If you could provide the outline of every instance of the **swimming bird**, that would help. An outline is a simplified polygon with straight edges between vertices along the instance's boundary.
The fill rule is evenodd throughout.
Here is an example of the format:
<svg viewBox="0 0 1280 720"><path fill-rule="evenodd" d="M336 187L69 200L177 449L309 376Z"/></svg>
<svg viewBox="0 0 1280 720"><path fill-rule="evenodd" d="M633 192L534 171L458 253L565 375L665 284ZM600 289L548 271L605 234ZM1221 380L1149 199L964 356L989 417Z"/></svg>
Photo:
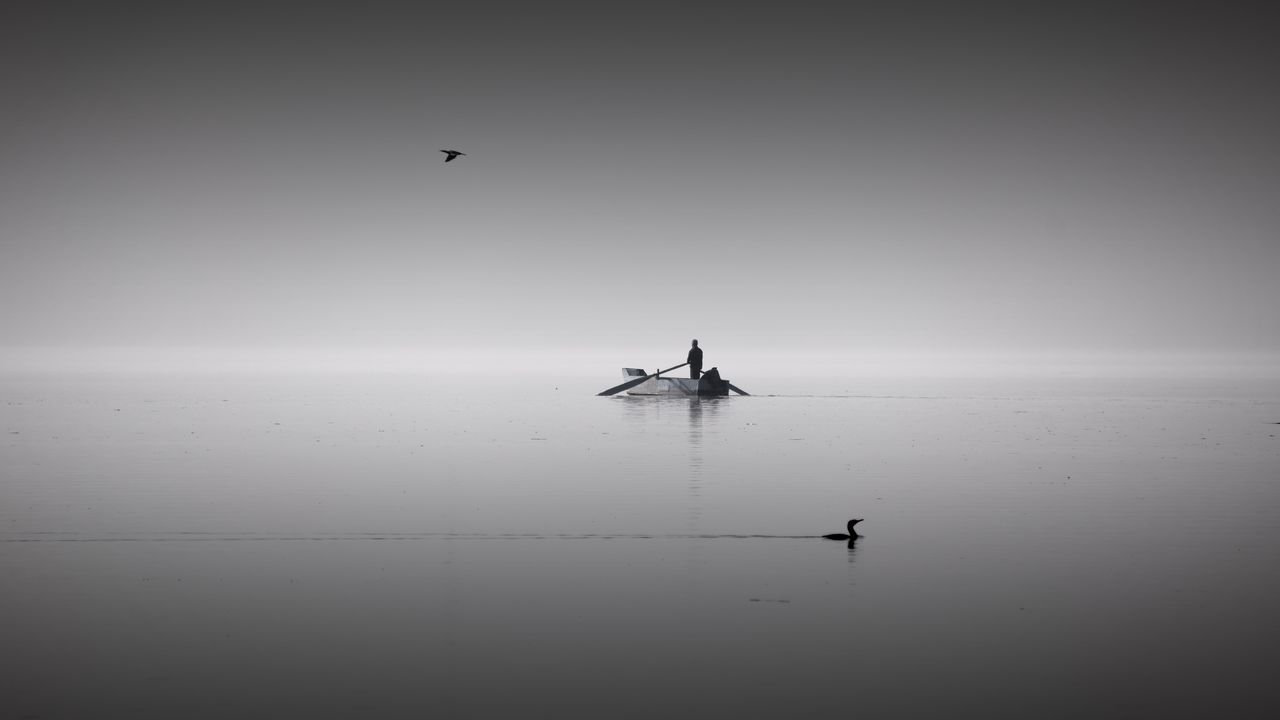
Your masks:
<svg viewBox="0 0 1280 720"><path fill-rule="evenodd" d="M821 536L825 539L834 540L852 540L858 537L854 529L855 525L863 521L863 519L850 519L847 524L848 534L842 534L838 533L834 534L828 534Z"/></svg>
<svg viewBox="0 0 1280 720"><path fill-rule="evenodd" d="M459 151L453 150L440 150L440 152L446 153L447 157L445 158L445 162L449 162L453 160L457 157L461 155L467 155Z"/></svg>

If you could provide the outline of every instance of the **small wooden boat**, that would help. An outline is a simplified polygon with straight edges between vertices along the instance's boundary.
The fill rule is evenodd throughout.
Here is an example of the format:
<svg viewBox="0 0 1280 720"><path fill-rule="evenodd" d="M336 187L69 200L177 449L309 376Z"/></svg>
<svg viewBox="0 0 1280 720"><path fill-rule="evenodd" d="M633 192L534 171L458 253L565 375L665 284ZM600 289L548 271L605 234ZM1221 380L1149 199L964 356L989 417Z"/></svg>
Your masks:
<svg viewBox="0 0 1280 720"><path fill-rule="evenodd" d="M744 396L749 394L721 378L716 367L702 373L699 379L660 377L665 373L671 372L689 364L688 362L647 375L643 369L623 368L623 374L627 381L596 394L600 396L611 396L626 390L630 395L648 395L681 397L696 396L727 396L730 390Z"/></svg>
<svg viewBox="0 0 1280 720"><path fill-rule="evenodd" d="M655 375L649 377L639 384L625 390L630 395L661 396L728 396L731 385L721 378L716 367L704 372L699 379ZM624 379L633 380L645 377L648 373L642 369L630 368L623 368Z"/></svg>

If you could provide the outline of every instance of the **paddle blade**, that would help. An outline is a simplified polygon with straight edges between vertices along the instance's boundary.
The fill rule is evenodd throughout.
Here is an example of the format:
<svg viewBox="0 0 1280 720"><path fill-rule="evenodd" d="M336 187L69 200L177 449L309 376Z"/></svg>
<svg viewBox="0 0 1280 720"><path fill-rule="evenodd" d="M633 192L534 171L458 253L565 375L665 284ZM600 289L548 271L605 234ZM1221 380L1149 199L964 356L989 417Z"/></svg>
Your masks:
<svg viewBox="0 0 1280 720"><path fill-rule="evenodd" d="M749 396L749 393L742 390L731 383L728 383L729 389L743 396Z"/></svg>

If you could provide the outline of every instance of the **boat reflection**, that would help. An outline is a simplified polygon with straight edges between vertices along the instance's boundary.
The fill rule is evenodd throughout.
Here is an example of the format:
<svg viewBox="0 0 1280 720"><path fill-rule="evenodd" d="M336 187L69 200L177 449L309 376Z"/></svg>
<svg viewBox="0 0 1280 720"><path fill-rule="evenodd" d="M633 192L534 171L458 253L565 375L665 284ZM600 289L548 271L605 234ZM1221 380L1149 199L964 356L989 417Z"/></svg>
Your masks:
<svg viewBox="0 0 1280 720"><path fill-rule="evenodd" d="M701 533L702 495L705 475L714 469L708 467L708 458L705 452L707 439L717 436L720 416L727 398L707 397L628 396L619 399L624 409L624 415L634 434L647 436L670 437L669 445L673 448L683 446L686 452L683 470L686 480L688 508L688 531L694 534ZM674 464L678 458L671 457Z"/></svg>

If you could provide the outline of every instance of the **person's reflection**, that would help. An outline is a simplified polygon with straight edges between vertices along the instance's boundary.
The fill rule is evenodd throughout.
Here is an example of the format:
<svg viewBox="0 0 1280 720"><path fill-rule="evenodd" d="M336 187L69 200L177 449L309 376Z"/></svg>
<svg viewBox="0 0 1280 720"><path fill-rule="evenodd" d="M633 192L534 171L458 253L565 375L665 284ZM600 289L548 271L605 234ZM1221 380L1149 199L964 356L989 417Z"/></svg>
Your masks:
<svg viewBox="0 0 1280 720"><path fill-rule="evenodd" d="M697 463L701 465L701 453L696 451L701 450L702 440L703 406L700 398L695 397L688 400L688 437L691 448L695 451L693 457L696 457Z"/></svg>
<svg viewBox="0 0 1280 720"><path fill-rule="evenodd" d="M704 466L703 443L703 405L699 397L688 398L686 436L688 443L688 465L687 480L688 498L687 502L688 512L686 531L693 535L701 532L702 507L701 494L701 483Z"/></svg>
<svg viewBox="0 0 1280 720"><path fill-rule="evenodd" d="M711 398L694 397L688 399L688 431L687 435L690 449L690 468L699 474L702 470L704 463L703 451L704 429L704 420L711 423L712 428L719 410L718 398Z"/></svg>

